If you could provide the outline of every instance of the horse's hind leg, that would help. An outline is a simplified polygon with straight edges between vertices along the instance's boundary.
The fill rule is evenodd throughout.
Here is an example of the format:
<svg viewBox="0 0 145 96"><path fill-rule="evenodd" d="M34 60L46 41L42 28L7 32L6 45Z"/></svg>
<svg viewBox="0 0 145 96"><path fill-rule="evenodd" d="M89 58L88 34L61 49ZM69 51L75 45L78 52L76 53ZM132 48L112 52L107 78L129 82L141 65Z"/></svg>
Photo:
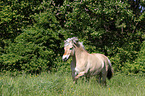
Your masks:
<svg viewBox="0 0 145 96"><path fill-rule="evenodd" d="M106 73L102 73L102 84L106 86L106 80L107 74Z"/></svg>
<svg viewBox="0 0 145 96"><path fill-rule="evenodd" d="M104 78L102 83L104 83L102 84L106 86L106 78Z"/></svg>
<svg viewBox="0 0 145 96"><path fill-rule="evenodd" d="M101 72L98 76L98 82L101 83L101 80L102 74Z"/></svg>

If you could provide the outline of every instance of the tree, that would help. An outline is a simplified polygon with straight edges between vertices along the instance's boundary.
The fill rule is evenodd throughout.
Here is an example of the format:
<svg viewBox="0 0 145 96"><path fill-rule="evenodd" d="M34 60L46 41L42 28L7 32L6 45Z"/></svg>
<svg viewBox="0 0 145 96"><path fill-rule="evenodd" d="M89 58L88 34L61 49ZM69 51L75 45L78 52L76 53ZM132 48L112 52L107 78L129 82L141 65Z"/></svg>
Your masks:
<svg viewBox="0 0 145 96"><path fill-rule="evenodd" d="M137 58L142 46L141 45L145 38L144 37L145 13L140 9L139 5L143 5L143 1L137 0L136 1L130 0L127 1L123 0L122 1L118 0L83 0L79 1L73 0L52 0L48 1L46 0L40 1L36 0L32 2L33 1L28 1L24 2L23 0L20 1L16 0L8 0L6 1L1 1L2 8L0 17L2 18L0 22L1 28L0 35L1 33L0 44L0 62L1 70L21 71L23 70L27 72L34 73L38 73L42 71L51 70L63 70L68 69L69 62L65 63L61 61L61 57L63 53L63 41L69 37L77 36L81 42L83 41L86 49L89 53L96 52L102 53L109 57L114 67L115 71L121 71L132 72L136 73L140 71L135 71L130 69L134 64L135 59Z"/></svg>

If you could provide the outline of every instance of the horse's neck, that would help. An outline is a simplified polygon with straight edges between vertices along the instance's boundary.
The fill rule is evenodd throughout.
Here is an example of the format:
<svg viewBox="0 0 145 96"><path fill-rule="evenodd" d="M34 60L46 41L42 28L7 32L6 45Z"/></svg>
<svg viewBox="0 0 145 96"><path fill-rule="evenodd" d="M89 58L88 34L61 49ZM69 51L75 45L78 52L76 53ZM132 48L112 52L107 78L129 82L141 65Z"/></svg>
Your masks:
<svg viewBox="0 0 145 96"><path fill-rule="evenodd" d="M87 56L88 52L86 50L78 48L75 48L74 51L74 55L72 57L72 66L77 67L75 66L80 66L77 64L80 64L81 60L84 59L83 61L87 60L86 59L85 56Z"/></svg>
<svg viewBox="0 0 145 96"><path fill-rule="evenodd" d="M82 58L89 53L84 49L82 48L77 47L79 48L75 48L75 52L74 57L73 57L76 62L77 59L77 61L81 58Z"/></svg>

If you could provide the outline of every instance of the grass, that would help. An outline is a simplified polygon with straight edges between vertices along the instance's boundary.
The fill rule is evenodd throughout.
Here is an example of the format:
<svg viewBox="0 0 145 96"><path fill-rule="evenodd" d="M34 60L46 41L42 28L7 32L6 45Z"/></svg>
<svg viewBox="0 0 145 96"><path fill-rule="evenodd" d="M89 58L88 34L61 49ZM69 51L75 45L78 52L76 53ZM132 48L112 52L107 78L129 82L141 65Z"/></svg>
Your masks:
<svg viewBox="0 0 145 96"><path fill-rule="evenodd" d="M39 75L32 75L24 74L16 76L12 76L5 74L0 76L0 96L145 96L145 76L132 76L120 74L114 76L110 81L108 79L107 82L107 86L105 87L103 87L99 84L96 81L95 77L92 77L89 82L87 82L82 78L78 80L78 84L73 84L72 79L70 73L57 73L53 74L43 73Z"/></svg>

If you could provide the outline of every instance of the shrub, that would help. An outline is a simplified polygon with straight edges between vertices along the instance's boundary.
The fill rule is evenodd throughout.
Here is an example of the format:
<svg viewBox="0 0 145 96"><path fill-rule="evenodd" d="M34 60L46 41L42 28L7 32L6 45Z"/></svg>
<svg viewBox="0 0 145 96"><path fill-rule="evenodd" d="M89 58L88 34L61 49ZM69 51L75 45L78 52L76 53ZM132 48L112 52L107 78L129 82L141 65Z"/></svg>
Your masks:
<svg viewBox="0 0 145 96"><path fill-rule="evenodd" d="M121 68L122 71L127 74L132 73L136 73L134 74L139 73L145 73L145 40L142 44L142 46L140 52L139 51L137 58L134 60L133 60L132 64L131 62L127 62L123 64L125 65L122 67Z"/></svg>
<svg viewBox="0 0 145 96"><path fill-rule="evenodd" d="M10 70L14 71L16 70L20 71L24 70L25 72L29 72L33 73L37 72L38 73L42 71L46 71L46 70L50 69L56 65L53 63L55 59L58 54L58 52L60 49L60 40L53 37L56 37L53 35L57 35L54 31L50 30L47 30L30 28L30 29L25 30L24 32L15 39L14 43L10 43L8 47L4 50L6 50L6 54L4 54L0 57L1 61L0 59L2 65L1 66L1 70Z"/></svg>

